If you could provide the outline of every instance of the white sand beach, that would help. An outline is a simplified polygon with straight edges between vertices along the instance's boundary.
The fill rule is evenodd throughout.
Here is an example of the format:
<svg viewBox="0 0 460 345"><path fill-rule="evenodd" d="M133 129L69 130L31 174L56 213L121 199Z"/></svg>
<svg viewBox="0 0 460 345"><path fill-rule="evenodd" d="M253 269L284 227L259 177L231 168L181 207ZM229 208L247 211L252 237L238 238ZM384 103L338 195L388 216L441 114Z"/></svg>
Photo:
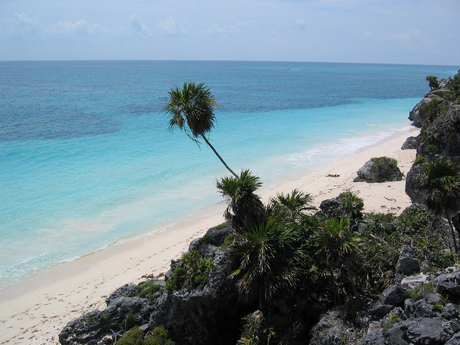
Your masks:
<svg viewBox="0 0 460 345"><path fill-rule="evenodd" d="M115 245L69 263L59 265L34 275L15 285L0 291L0 344L58 344L58 334L68 322L94 309L105 309L105 298L117 288L127 283L136 283L144 279L146 275L160 275L168 270L171 259L177 259L186 251L191 240L204 234L207 229L224 221L222 214L225 206L223 203L206 210L207 213L177 224L162 232L146 237ZM336 162L325 171L315 172L295 181L280 181L276 187L263 189L261 194L264 200L280 192L289 192L295 188L311 194L314 198L314 206L318 207L322 200L338 196L342 191L351 191L364 200L366 212L398 213L411 204L410 198L404 193L405 181L379 183L353 182L358 169L372 157L388 156L396 159L402 172L407 174L415 158L415 150L400 150L401 146L408 136L416 136L420 129L410 128L396 133L372 146L361 149L353 156Z"/></svg>

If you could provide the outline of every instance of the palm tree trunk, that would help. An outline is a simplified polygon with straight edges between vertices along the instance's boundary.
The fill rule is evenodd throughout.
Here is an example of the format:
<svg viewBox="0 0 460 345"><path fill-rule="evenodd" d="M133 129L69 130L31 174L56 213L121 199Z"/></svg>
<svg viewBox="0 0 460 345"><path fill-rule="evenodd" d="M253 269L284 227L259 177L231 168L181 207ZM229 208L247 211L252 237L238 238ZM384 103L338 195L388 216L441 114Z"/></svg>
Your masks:
<svg viewBox="0 0 460 345"><path fill-rule="evenodd" d="M334 302L335 306L338 306L340 303L339 299L338 288L335 281L335 277L333 271L334 269L331 265L331 273L332 283L334 291Z"/></svg>
<svg viewBox="0 0 460 345"><path fill-rule="evenodd" d="M356 297L358 297L358 295L355 283L354 282L354 278L353 273L350 266L350 264L348 261L345 263L348 274L348 276L350 283L351 283L355 298Z"/></svg>
<svg viewBox="0 0 460 345"><path fill-rule="evenodd" d="M452 223L449 217L447 215L446 219L448 220L449 227L450 225L451 233L452 237L455 251L456 254L458 254L458 250L456 240L455 234L454 232Z"/></svg>
<svg viewBox="0 0 460 345"><path fill-rule="evenodd" d="M213 151L223 164L234 176L236 178L238 178L238 176L226 163L222 158L211 144L203 134L202 133L202 137L208 145Z"/></svg>

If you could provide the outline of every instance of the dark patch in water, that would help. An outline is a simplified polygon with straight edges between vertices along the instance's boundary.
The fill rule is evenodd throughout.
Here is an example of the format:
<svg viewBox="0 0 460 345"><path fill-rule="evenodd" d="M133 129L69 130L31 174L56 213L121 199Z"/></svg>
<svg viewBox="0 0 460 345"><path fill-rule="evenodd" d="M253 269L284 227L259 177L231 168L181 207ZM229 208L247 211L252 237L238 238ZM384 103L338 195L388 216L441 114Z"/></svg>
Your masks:
<svg viewBox="0 0 460 345"><path fill-rule="evenodd" d="M130 104L117 107L117 109L121 110L128 113L133 116L139 116L147 114L156 113L161 112L164 105L165 104L155 103L152 103L148 104Z"/></svg>
<svg viewBox="0 0 460 345"><path fill-rule="evenodd" d="M78 109L67 108L55 106L29 106L27 107L7 108L4 112L0 113L0 141L32 140L41 139L65 139L114 133L118 131L119 126L118 122L103 115L84 112Z"/></svg>

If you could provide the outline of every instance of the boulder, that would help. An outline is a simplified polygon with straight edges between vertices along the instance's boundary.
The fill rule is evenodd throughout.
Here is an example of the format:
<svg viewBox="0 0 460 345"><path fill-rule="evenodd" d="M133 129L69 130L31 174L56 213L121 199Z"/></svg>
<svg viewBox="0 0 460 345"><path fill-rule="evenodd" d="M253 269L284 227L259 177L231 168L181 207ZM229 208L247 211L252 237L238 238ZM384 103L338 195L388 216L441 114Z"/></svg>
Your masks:
<svg viewBox="0 0 460 345"><path fill-rule="evenodd" d="M423 299L414 302L408 298L405 302L405 306L404 307L406 315L413 318L431 318L434 314L433 310L433 306Z"/></svg>
<svg viewBox="0 0 460 345"><path fill-rule="evenodd" d="M324 316L320 320L310 331L311 339L308 345L345 345L342 335L345 329L342 318L338 317L337 312L333 311L334 312L329 312Z"/></svg>
<svg viewBox="0 0 460 345"><path fill-rule="evenodd" d="M426 119L429 117L429 113L427 110L427 105L433 101L434 100L440 99L440 97L430 92L427 96L418 103L415 106L411 112L410 110L409 116L409 120L412 121L412 125L416 127L421 128Z"/></svg>
<svg viewBox="0 0 460 345"><path fill-rule="evenodd" d="M384 304L383 304L379 302L370 307L369 310L369 314L378 318L381 318L388 314L388 313L396 307L394 305Z"/></svg>
<svg viewBox="0 0 460 345"><path fill-rule="evenodd" d="M398 262L396 266L396 272L406 275L411 275L420 271L420 266L419 261L417 258L415 250L409 245L403 245L400 252L400 256Z"/></svg>
<svg viewBox="0 0 460 345"><path fill-rule="evenodd" d="M451 303L448 303L444 308L442 313L442 317L447 320L458 320L458 319L460 316L460 312L458 306L455 305Z"/></svg>
<svg viewBox="0 0 460 345"><path fill-rule="evenodd" d="M443 274L437 277L436 281L437 287L438 290L443 293L447 293L453 295L460 295L460 271L458 271L448 274Z"/></svg>
<svg viewBox="0 0 460 345"><path fill-rule="evenodd" d="M381 298L381 303L396 306L403 306L406 299L410 298L409 294L405 289L400 286L393 286L383 292Z"/></svg>
<svg viewBox="0 0 460 345"><path fill-rule="evenodd" d="M445 345L456 345L460 344L460 332L458 332L455 334L449 339L450 340L446 342Z"/></svg>
<svg viewBox="0 0 460 345"><path fill-rule="evenodd" d="M400 284L403 288L407 288L412 289L420 285L424 284L428 282L428 276L422 273L423 274L406 277L402 280Z"/></svg>
<svg viewBox="0 0 460 345"><path fill-rule="evenodd" d="M412 137L408 137L404 143L401 148L401 150L414 149L416 149L418 145L418 137L416 137L410 136Z"/></svg>
<svg viewBox="0 0 460 345"><path fill-rule="evenodd" d="M121 287L115 290L106 300L106 304L108 305L113 301L121 297L133 297L136 295L136 291L137 285L135 284L126 284Z"/></svg>
<svg viewBox="0 0 460 345"><path fill-rule="evenodd" d="M385 345L385 338L384 336L381 327L377 329L373 330L364 336L358 343L358 345Z"/></svg>
<svg viewBox="0 0 460 345"><path fill-rule="evenodd" d="M377 158L373 158L367 162L359 169L357 173L358 177L354 179L354 182L367 182L371 183L378 182L397 181L401 181L403 176L399 168L398 168L396 160L391 158L385 157L379 157Z"/></svg>
<svg viewBox="0 0 460 345"><path fill-rule="evenodd" d="M223 245L224 242L227 237L231 234L233 230L231 226L229 225L228 225L224 227L220 226L211 228L207 231L207 235L209 235L209 242L210 244L215 246L219 246Z"/></svg>
<svg viewBox="0 0 460 345"><path fill-rule="evenodd" d="M339 218L347 214L350 218L350 226L355 225L353 226L358 227L355 220L362 219L363 216L361 212L363 205L362 200L353 195L351 192L343 192L338 197L325 200L322 201L319 207L321 211L326 215L331 218Z"/></svg>
<svg viewBox="0 0 460 345"><path fill-rule="evenodd" d="M413 344L443 344L452 337L453 333L451 329L451 325L444 322L442 318L437 317L435 318L423 318L419 320L415 320L407 321L403 323L403 327L408 327L406 332L408 340Z"/></svg>

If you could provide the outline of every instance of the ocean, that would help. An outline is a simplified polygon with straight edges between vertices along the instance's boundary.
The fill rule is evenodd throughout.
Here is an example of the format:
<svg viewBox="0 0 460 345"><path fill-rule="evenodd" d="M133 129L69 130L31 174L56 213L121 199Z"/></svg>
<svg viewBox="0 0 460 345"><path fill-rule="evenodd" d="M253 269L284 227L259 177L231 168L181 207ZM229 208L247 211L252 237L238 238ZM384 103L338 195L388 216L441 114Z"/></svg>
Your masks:
<svg viewBox="0 0 460 345"><path fill-rule="evenodd" d="M170 89L187 81L204 82L211 90L221 107L216 109L216 128L210 133L210 141L233 170L249 169L260 177L265 186L274 186L280 179L293 178L326 168L331 163L410 125L408 113L429 90L425 77L433 74L440 78L454 76L458 67L440 66L273 62L187 61L2 61L0 65L0 288L4 288L32 273L102 249L114 243L162 230L223 201L215 188L215 179L230 174L204 142L200 147L180 131L168 132L168 117L161 111Z"/></svg>

